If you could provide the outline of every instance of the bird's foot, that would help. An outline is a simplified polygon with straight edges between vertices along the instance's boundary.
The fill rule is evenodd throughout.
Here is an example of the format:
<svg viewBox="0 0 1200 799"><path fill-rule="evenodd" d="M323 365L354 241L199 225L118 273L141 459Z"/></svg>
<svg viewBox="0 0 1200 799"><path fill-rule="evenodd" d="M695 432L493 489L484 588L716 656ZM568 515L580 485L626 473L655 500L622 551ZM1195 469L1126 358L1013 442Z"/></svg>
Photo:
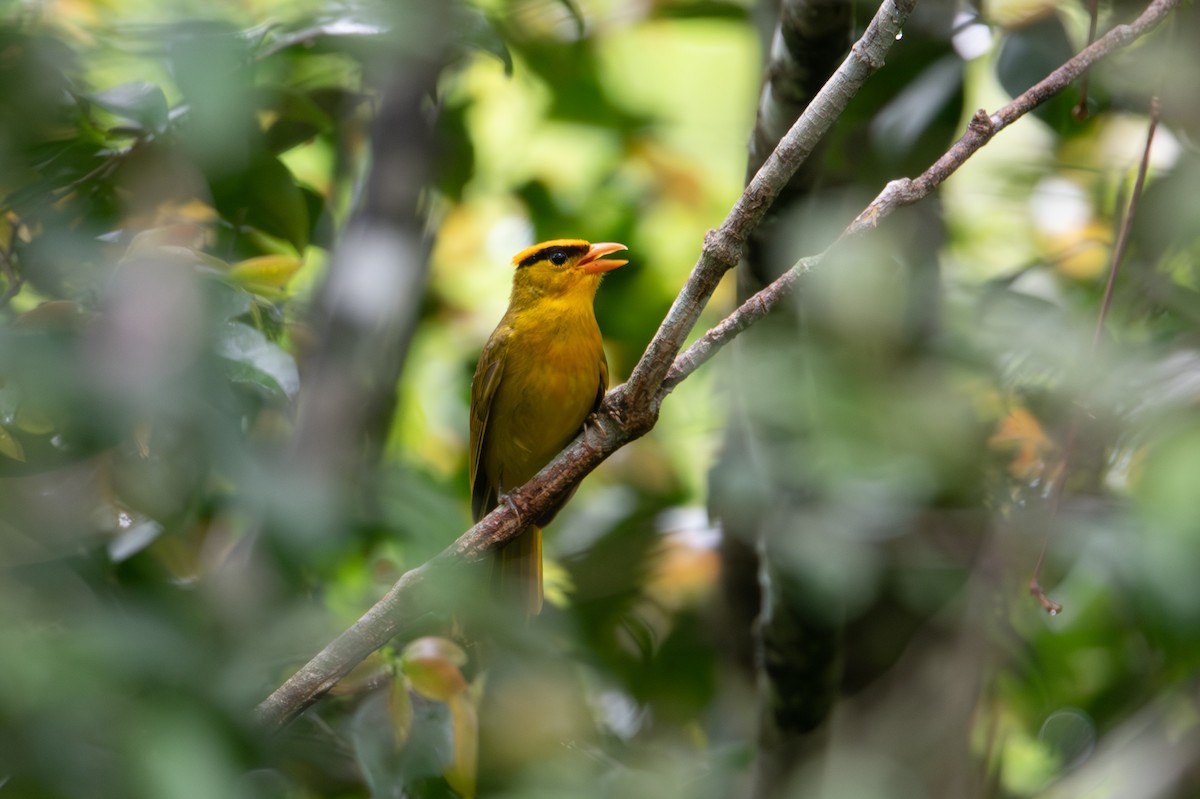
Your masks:
<svg viewBox="0 0 1200 799"><path fill-rule="evenodd" d="M520 510L512 499L510 495L506 493L501 493L498 497L498 502L508 507L514 514L519 525L522 523L522 514Z"/></svg>
<svg viewBox="0 0 1200 799"><path fill-rule="evenodd" d="M585 418L582 426L583 440L589 447L593 444L588 440L590 433L594 432L598 434L602 434L602 428L599 422L597 413L593 411Z"/></svg>

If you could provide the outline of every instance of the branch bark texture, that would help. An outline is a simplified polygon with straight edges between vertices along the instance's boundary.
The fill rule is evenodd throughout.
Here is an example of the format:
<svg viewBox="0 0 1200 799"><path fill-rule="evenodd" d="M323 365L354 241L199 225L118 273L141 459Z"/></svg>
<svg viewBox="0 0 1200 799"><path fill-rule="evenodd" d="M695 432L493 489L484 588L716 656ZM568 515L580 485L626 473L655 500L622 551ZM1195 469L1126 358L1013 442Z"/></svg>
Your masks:
<svg viewBox="0 0 1200 799"><path fill-rule="evenodd" d="M496 546L514 538L528 522L562 498L609 455L654 427L662 399L729 340L769 311L789 293L802 273L819 265L826 253L803 259L682 353L678 352L724 272L738 264L749 234L761 223L773 201L866 79L882 66L916 0L885 0L853 51L764 163L720 227L706 236L699 260L628 382L611 390L591 426L532 480L509 495L511 502L497 507L431 561L406 573L375 606L292 676L256 708L256 718L268 731L283 727L324 694L366 656L387 642L405 623L425 609L420 590L432 571L457 563L476 561ZM896 208L922 200L998 132L1070 84L1091 65L1156 27L1178 4L1179 0L1154 0L1134 22L1117 27L995 114L977 113L964 136L918 178L893 181L844 231L841 238L866 232Z"/></svg>
<svg viewBox="0 0 1200 799"><path fill-rule="evenodd" d="M747 181L754 175L833 72L850 44L852 4L847 0L782 0L779 11L779 21L771 40L754 130L749 144ZM808 185L814 173L811 169L801 169L791 180L790 190L796 190Z"/></svg>

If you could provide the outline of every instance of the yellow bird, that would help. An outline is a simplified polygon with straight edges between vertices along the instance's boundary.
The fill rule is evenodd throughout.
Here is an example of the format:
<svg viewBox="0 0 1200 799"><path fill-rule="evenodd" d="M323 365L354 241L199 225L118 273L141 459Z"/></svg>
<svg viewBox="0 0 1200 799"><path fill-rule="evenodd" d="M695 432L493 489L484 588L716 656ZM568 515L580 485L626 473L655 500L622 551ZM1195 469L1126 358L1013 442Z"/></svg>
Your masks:
<svg viewBox="0 0 1200 799"><path fill-rule="evenodd" d="M575 239L557 239L534 245L513 256L515 271L508 309L484 348L472 381L469 466L473 516L477 522L509 493L529 480L576 436L590 414L597 408L608 386L608 368L592 303L603 274L628 262L624 260L601 260L603 256L628 248L618 243L592 243ZM559 511L557 506L541 516L519 536L498 552L493 578L502 593L518 601L531 617L543 606L541 529Z"/></svg>

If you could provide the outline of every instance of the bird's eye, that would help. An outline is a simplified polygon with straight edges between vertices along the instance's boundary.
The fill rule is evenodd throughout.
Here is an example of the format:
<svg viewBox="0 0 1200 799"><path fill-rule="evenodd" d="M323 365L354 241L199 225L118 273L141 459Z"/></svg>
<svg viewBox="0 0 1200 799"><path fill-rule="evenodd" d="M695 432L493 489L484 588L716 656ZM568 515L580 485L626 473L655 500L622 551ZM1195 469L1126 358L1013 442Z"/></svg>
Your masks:
<svg viewBox="0 0 1200 799"><path fill-rule="evenodd" d="M566 263L568 257L566 253L560 250L559 251L555 251L549 256L549 260L556 266L561 266Z"/></svg>

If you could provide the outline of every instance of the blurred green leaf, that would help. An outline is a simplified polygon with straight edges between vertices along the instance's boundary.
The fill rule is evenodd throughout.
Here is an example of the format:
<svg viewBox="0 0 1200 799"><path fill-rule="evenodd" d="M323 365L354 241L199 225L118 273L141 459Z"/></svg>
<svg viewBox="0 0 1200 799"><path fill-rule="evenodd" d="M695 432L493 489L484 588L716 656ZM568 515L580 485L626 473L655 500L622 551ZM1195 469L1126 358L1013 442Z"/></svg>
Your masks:
<svg viewBox="0 0 1200 799"><path fill-rule="evenodd" d="M222 322L227 322L249 313L253 302L253 297L243 289L231 285L221 280L212 280L205 283L208 293L209 311L215 321Z"/></svg>
<svg viewBox="0 0 1200 799"><path fill-rule="evenodd" d="M876 150L885 158L895 161L908 161L911 154L919 148L923 151L916 158L927 158L930 151L939 147L949 134L949 128L956 122L962 107L963 64L955 54L947 54L924 67L903 90L874 115L871 134Z"/></svg>
<svg viewBox="0 0 1200 799"><path fill-rule="evenodd" d="M305 195L288 168L274 156L261 151L244 171L219 178L213 183L214 201L222 216L237 225L245 224L288 242L300 253L308 243L311 222Z"/></svg>
<svg viewBox="0 0 1200 799"><path fill-rule="evenodd" d="M1135 255L1146 261L1157 261L1173 251L1194 248L1200 239L1200 207L1189 201L1189 187L1194 186L1200 178L1200 159L1195 152L1185 151L1174 169L1149 183L1141 202L1141 211L1133 221L1131 240L1137 248ZM1197 270L1193 267L1190 275L1180 275L1182 284L1192 283L1194 289Z"/></svg>
<svg viewBox="0 0 1200 799"><path fill-rule="evenodd" d="M332 217L325 197L311 187L300 185L300 191L306 206L307 216L310 222L309 237L309 244L327 249L332 249L335 243L335 236L334 221Z"/></svg>
<svg viewBox="0 0 1200 799"><path fill-rule="evenodd" d="M389 697L388 706L392 732L397 750L402 749L409 739L412 730L413 720L413 706L406 680L397 678L392 680L389 690Z"/></svg>
<svg viewBox="0 0 1200 799"><path fill-rule="evenodd" d="M403 650L400 661L400 671L408 679L414 690L427 698L444 702L466 691L467 684L459 668L466 663L466 656L462 649L447 639L436 637L423 637L411 643Z"/></svg>
<svg viewBox="0 0 1200 799"><path fill-rule="evenodd" d="M287 400L294 400L300 387L299 376L294 359L277 345L269 341L261 331L240 322L228 321L220 328L215 345L216 353L230 364L230 379L260 387L269 395L280 395Z"/></svg>
<svg viewBox="0 0 1200 799"><path fill-rule="evenodd" d="M255 97L259 108L266 109L275 118L265 132L267 150L277 154L282 153L317 136L330 130L333 124L329 114L308 94L293 90L283 89L279 90L260 90Z"/></svg>
<svg viewBox="0 0 1200 799"><path fill-rule="evenodd" d="M469 4L462 4L456 7L457 17L455 27L462 32L465 43L470 47L493 56L504 65L505 74L511 76L514 68L512 55L500 31L481 9Z"/></svg>
<svg viewBox="0 0 1200 799"><path fill-rule="evenodd" d="M161 524L152 520L145 520L122 531L110 541L108 548L109 555L115 563L123 561L137 554L155 542L162 534L164 530Z"/></svg>
<svg viewBox="0 0 1200 799"><path fill-rule="evenodd" d="M669 18L712 18L742 21L747 19L752 9L749 4L735 0L668 0L654 4L654 15Z"/></svg>
<svg viewBox="0 0 1200 799"><path fill-rule="evenodd" d="M437 117L437 125L439 160L438 188L451 200L458 202L462 200L465 187L475 173L475 153L468 128L467 115L470 109L469 104L453 104L440 107Z"/></svg>
<svg viewBox="0 0 1200 799"><path fill-rule="evenodd" d="M0 425L0 456L21 462L25 461L24 449L20 443L12 434L9 430Z"/></svg>
<svg viewBox="0 0 1200 799"><path fill-rule="evenodd" d="M528 66L550 90L551 105L547 115L551 118L627 133L645 129L653 122L651 117L627 110L616 99L612 98L601 76L593 43L585 38L568 45L556 39L529 38L520 40L510 39L509 43Z"/></svg>
<svg viewBox="0 0 1200 799"><path fill-rule="evenodd" d="M888 69L866 84L850 104L839 125L831 132L825 170L852 185L866 176L880 174L892 177L902 174L918 174L928 166L959 133L963 105L963 64L948 42L918 29L907 33L902 43L889 54Z"/></svg>
<svg viewBox="0 0 1200 799"><path fill-rule="evenodd" d="M576 27L576 35L581 38L585 35L586 29L586 21L583 13L577 4L574 0L558 0L558 4L564 8L570 16L574 22Z"/></svg>
<svg viewBox="0 0 1200 799"><path fill-rule="evenodd" d="M463 799L470 799L475 796L477 777L478 742L479 728L477 712L467 693L460 693L451 697L448 702L451 716L451 728L454 744L453 759L443 772L447 782Z"/></svg>
<svg viewBox="0 0 1200 799"><path fill-rule="evenodd" d="M451 725L449 709L445 703L413 697L412 712L412 730L407 743L398 755L394 745L387 697L381 692L377 692L359 705L350 724L349 735L356 761L374 796L398 795L410 791L424 796L453 797L443 784L442 771L452 759Z"/></svg>
<svg viewBox="0 0 1200 799"><path fill-rule="evenodd" d="M168 120L168 105L162 90L155 84L139 81L124 84L104 91L87 95L88 100L115 115L136 125L146 132L157 133L164 131Z"/></svg>
<svg viewBox="0 0 1200 799"><path fill-rule="evenodd" d="M0 128L7 132L0 142L0 161L5 162L9 170L21 171L27 168L24 159L26 148L39 146L70 135L80 120L73 97L73 79L79 70L79 57L69 44L49 31L41 31L10 15L0 25L0 49L6 56L0 63ZM5 184L13 179L14 174L7 174Z"/></svg>
<svg viewBox="0 0 1200 799"><path fill-rule="evenodd" d="M227 273L227 277L234 282L247 287L260 287L283 288L303 265L303 261L297 258L281 255L266 255L244 260L233 265Z"/></svg>
<svg viewBox="0 0 1200 799"><path fill-rule="evenodd" d="M259 55L260 59L295 47L311 47L323 40L354 39L376 39L388 33L388 28L384 25L347 13L348 14L297 31L276 36ZM349 12L363 11L359 9L342 9Z"/></svg>

